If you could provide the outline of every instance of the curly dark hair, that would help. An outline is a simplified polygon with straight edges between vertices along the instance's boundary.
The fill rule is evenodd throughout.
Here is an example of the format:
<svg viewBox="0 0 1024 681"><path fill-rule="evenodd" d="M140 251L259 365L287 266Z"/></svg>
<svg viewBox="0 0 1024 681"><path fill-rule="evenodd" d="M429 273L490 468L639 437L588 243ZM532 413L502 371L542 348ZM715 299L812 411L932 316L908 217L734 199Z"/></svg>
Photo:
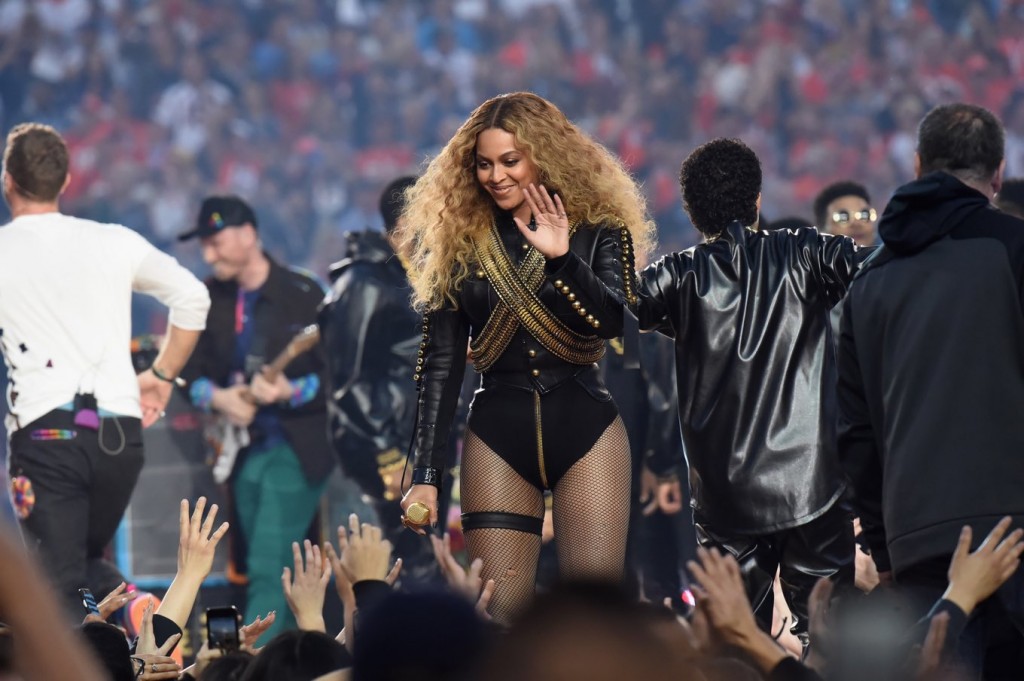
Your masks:
<svg viewBox="0 0 1024 681"><path fill-rule="evenodd" d="M739 221L748 226L756 223L758 216L757 200L761 191L762 173L759 160L755 153L740 140L719 138L708 142L698 147L684 160L680 172L680 183L684 207L695 227L708 239L717 238L733 221Z"/></svg>
<svg viewBox="0 0 1024 681"><path fill-rule="evenodd" d="M827 210L829 204L842 196L856 196L861 198L870 205L871 201L867 188L858 183L851 181L839 181L826 186L817 196L814 201L813 208L816 225L821 230L828 221Z"/></svg>

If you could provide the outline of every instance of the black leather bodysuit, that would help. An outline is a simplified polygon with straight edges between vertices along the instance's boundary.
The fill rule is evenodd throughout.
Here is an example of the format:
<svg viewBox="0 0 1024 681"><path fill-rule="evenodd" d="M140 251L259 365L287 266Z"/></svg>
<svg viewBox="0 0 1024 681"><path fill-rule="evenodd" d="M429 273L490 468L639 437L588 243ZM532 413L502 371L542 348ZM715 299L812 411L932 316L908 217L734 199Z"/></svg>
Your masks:
<svg viewBox="0 0 1024 681"><path fill-rule="evenodd" d="M583 457L619 413L601 380L594 358L560 358L521 323L516 323L510 341L485 371L471 407L468 428L524 478L541 489L553 487L574 462ZM550 325L552 317L576 334L576 339L609 339L622 335L624 314L635 299L632 243L627 229L619 226L583 226L572 232L569 253L544 264L543 279L536 292L540 318ZM469 336L478 341L489 319L505 301L483 266L462 283L457 306L425 315L417 376L420 390L413 483L437 484L444 462L447 441L466 364ZM508 214L496 215L497 234L513 268L520 268L527 257L536 258ZM474 357L483 357L474 345Z"/></svg>

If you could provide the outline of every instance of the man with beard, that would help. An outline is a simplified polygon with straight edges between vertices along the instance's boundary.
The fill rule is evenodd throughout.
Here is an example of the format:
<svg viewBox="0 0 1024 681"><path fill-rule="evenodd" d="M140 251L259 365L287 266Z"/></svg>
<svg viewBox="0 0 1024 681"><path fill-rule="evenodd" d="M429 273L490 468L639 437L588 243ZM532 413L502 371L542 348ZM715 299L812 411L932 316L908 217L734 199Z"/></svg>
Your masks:
<svg viewBox="0 0 1024 681"><path fill-rule="evenodd" d="M233 503L233 551L233 566L247 577L247 621L276 609L277 617L270 636L295 624L281 589L281 568L293 564L291 542L301 541L315 516L322 490L334 464L326 437L322 354L318 348L294 358L274 380L268 380L263 368L280 354L300 331L314 322L325 291L312 276L278 264L263 250L253 209L236 196L210 196L203 200L194 229L178 237L182 240L200 238L203 259L214 271L206 283L212 300L207 327L184 374L189 381L189 398L198 409L220 415L225 431L241 428L240 442L249 441L238 453L228 479Z"/></svg>

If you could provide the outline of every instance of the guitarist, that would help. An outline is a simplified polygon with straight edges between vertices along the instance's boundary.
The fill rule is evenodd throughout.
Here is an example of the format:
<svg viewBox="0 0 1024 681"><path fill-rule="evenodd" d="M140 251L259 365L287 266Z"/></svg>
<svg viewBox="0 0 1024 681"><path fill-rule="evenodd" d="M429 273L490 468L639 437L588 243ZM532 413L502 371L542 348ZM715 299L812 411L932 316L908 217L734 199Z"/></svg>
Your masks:
<svg viewBox="0 0 1024 681"><path fill-rule="evenodd" d="M270 636L295 625L281 591L281 568L292 563L291 542L302 540L315 516L319 500L334 463L326 432L322 354L318 348L298 356L276 380L267 380L263 370L305 326L314 323L325 289L311 276L280 265L263 252L255 213L247 203L235 196L210 196L203 200L194 229L178 237L183 241L199 237L204 261L212 268L212 277L206 281L212 302L206 329L183 375L189 382L189 397L197 408L221 416L227 425L246 428L249 442L239 453L227 483L233 502L233 566L248 579L246 622L275 609L278 614Z"/></svg>

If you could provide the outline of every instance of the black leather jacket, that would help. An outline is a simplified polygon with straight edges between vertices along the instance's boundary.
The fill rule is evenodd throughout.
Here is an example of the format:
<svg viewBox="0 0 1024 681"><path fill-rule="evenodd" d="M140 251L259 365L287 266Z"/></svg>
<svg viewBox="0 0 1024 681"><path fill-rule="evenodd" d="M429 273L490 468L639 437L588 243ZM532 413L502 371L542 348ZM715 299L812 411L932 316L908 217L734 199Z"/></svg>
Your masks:
<svg viewBox="0 0 1024 681"><path fill-rule="evenodd" d="M707 522L717 530L739 533L763 533L805 524L828 509L846 488L836 452L836 355L829 337L829 310L843 297L861 257L851 239L820 234L814 229L755 232L735 222L715 241L664 257L641 273L638 314L642 330L656 330L675 338L680 420L697 522Z"/></svg>
<svg viewBox="0 0 1024 681"><path fill-rule="evenodd" d="M345 473L359 483L366 492L378 498L383 492L383 484L378 473L378 454L395 449L404 455L412 435L416 397L415 385L410 379L414 371L417 347L420 341L420 318L410 305L410 288L404 268L381 232L368 231L348 234L345 258L331 266L332 289L318 316L327 362L328 434Z"/></svg>
<svg viewBox="0 0 1024 681"><path fill-rule="evenodd" d="M445 450L467 361L467 346L470 335L479 333L499 300L496 291L482 271L464 281L458 296L459 308L430 312L423 318L419 380L420 390L413 482L437 484L439 471L445 467ZM622 335L624 315L634 288L632 248L627 230L612 226L580 227L571 238L569 253L546 264L546 279L536 295L552 314L577 333L609 339ZM498 361L483 376L484 387L494 382L524 390L547 393L574 376L589 390L607 396L596 364L576 365L555 357L520 326ZM525 241L508 215L498 215L498 224L504 246L515 263L523 258Z"/></svg>
<svg viewBox="0 0 1024 681"><path fill-rule="evenodd" d="M257 368L275 358L294 337L315 319L316 312L323 299L323 285L305 273L283 266L270 259L270 272L260 291L253 315L253 342L245 363ZM219 281L211 277L206 282L212 300L206 326L181 376L190 383L200 377L207 377L219 386L229 385L237 350L237 338L235 330L238 284L233 281ZM281 408L276 411L282 427L308 481L317 482L326 479L336 465L325 436L324 386L322 382L312 401L295 408ZM287 377L303 376L315 372L323 379L324 363L322 348L318 345L314 349L295 358L284 372ZM241 458L234 467L240 471Z"/></svg>

